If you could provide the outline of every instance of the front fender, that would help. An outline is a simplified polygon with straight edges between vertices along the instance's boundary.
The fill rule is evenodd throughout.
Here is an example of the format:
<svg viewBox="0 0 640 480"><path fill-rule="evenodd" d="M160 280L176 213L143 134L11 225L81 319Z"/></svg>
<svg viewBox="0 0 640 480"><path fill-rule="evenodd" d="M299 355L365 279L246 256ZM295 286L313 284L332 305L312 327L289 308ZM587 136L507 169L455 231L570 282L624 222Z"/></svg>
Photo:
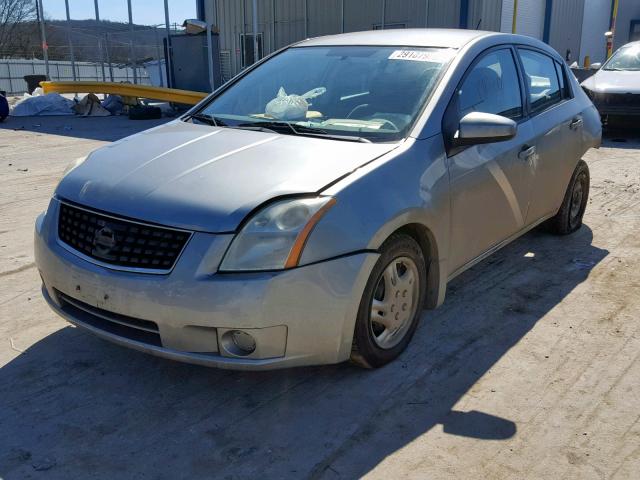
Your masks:
<svg viewBox="0 0 640 480"><path fill-rule="evenodd" d="M397 230L408 225L417 225L424 231L428 241L427 261L429 266L428 306L434 307L443 302L445 292L449 238L450 205L449 198L449 179L443 142L440 134L423 140L409 139L400 147L355 172L321 193L334 196L337 202L319 222L310 236L301 259L301 264L307 264L359 251L377 251L388 237Z"/></svg>

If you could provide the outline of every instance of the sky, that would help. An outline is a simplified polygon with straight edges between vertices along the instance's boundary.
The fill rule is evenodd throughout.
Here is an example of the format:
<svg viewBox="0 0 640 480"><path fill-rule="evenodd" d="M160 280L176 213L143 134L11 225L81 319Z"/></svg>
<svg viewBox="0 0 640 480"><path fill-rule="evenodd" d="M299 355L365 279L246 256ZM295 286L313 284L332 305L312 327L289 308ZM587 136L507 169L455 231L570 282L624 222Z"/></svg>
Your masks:
<svg viewBox="0 0 640 480"><path fill-rule="evenodd" d="M131 0L133 21L137 24L146 25L164 24L164 0ZM98 0L100 18L106 20L128 22L127 0ZM196 18L196 0L169 0L170 22L181 24L187 18ZM94 0L69 0L70 17L77 20L95 18ZM43 0L44 18L57 19L66 19L65 0Z"/></svg>

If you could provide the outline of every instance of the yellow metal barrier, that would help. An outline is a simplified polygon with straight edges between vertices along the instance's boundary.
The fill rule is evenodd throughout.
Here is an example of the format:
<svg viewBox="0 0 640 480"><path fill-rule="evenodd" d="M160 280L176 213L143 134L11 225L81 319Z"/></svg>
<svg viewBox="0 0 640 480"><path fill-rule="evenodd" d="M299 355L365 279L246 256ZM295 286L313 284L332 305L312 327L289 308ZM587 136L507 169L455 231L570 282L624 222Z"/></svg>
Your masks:
<svg viewBox="0 0 640 480"><path fill-rule="evenodd" d="M124 83L106 82L80 81L44 81L39 83L43 89L44 93L95 93L112 94L124 96L152 99L184 104L194 105L206 97L208 93L143 85L136 85Z"/></svg>

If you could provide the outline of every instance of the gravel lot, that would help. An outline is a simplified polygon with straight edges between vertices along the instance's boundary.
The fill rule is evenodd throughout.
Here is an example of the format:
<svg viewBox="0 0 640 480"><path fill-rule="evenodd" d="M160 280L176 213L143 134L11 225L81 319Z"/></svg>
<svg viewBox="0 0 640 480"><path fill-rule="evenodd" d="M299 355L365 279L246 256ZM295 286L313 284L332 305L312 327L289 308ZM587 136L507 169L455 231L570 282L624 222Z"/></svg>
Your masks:
<svg viewBox="0 0 640 480"><path fill-rule="evenodd" d="M156 124L117 118L11 118L0 129L0 479L145 478L354 478L491 478L640 479L640 141L627 136L623 141L606 140L604 146L585 155L592 174L591 198L582 230L562 239L535 230L454 280L442 309L427 311L411 346L398 362L373 372L345 365L260 373L227 372L166 361L118 347L78 331L53 314L40 296L40 281L33 262L32 233L34 217L43 210L66 164L101 145Z"/></svg>

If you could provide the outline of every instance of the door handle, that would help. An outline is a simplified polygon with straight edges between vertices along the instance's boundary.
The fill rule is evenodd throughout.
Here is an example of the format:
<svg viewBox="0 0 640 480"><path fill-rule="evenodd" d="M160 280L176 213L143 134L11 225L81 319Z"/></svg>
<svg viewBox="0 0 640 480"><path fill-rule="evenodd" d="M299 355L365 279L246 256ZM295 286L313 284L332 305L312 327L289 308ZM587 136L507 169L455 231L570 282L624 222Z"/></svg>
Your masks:
<svg viewBox="0 0 640 480"><path fill-rule="evenodd" d="M569 128L572 130L576 130L583 125L583 122L582 118L578 117L577 117L572 120L573 121L569 124Z"/></svg>
<svg viewBox="0 0 640 480"><path fill-rule="evenodd" d="M528 161L530 157L532 157L536 152L536 146L532 146L524 145L518 155L519 158Z"/></svg>

